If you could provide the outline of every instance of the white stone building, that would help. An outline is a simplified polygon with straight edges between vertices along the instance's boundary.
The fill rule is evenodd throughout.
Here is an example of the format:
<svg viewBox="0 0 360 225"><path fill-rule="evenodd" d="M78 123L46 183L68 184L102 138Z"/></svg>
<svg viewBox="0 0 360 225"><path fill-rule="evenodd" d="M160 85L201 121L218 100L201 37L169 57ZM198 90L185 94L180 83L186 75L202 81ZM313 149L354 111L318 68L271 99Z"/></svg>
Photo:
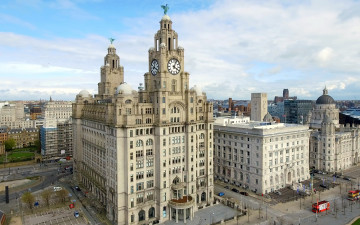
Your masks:
<svg viewBox="0 0 360 225"><path fill-rule="evenodd" d="M360 149L359 128L349 124L345 126L339 123L339 111L336 107L334 99L328 95L327 89L325 88L322 96L319 97L316 102L316 107L313 112L310 125L314 128L311 135L310 142L310 168L313 168L329 172L340 172L353 166L360 162Z"/></svg>
<svg viewBox="0 0 360 225"><path fill-rule="evenodd" d="M76 98L76 102L73 106L73 120L75 165L74 170L76 177L106 209L107 217L116 224L148 224L170 220L191 220L198 209L212 204L214 195L213 186L212 144L213 136L213 105L207 101L206 95L199 87L189 88L189 74L184 69L184 48L178 46L178 35L173 29L169 16L164 15L160 22L160 28L154 36L154 46L149 49L148 71L144 76L144 88L140 86L138 92L132 89L129 84L124 83L124 71L114 45L110 45L101 70L101 79L98 85L98 93L94 97L86 91L81 91Z"/></svg>
<svg viewBox="0 0 360 225"><path fill-rule="evenodd" d="M243 118L217 118L214 124L214 170L215 178L235 185L244 187L256 192L264 194L281 188L296 183L300 182L309 178L309 130L308 126L293 124L258 122L250 122Z"/></svg>

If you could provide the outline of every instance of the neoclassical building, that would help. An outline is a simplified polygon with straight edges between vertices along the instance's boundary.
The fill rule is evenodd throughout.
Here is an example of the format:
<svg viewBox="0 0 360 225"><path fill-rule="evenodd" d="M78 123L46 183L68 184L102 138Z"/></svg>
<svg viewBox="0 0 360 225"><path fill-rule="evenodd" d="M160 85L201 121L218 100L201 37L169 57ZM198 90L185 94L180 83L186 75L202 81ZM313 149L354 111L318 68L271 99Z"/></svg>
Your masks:
<svg viewBox="0 0 360 225"><path fill-rule="evenodd" d="M326 87L325 87L323 91L323 95L319 96L316 102L315 108L313 109L311 114L308 116L311 118L310 123L310 127L313 128L317 128L317 129L321 128L322 121L324 120L325 116L326 115L334 123L337 128L339 127L339 109L336 108L336 105L334 100L329 94L328 96L328 91Z"/></svg>
<svg viewBox="0 0 360 225"><path fill-rule="evenodd" d="M184 49L178 45L178 34L173 30L171 18L165 14L160 21L160 28L154 36L154 46L149 49L148 72L144 74L144 87L140 86L138 91L133 90L130 85L124 82L124 69L120 64L120 59L113 44L110 45L101 70L101 79L98 85L98 94L93 96L84 90L79 93L73 106L73 134L76 179L88 189L106 209L108 218L116 224L149 224L171 220L192 220L195 211L212 204L214 195L213 186L212 144L213 134L213 105L207 101L206 94L197 87L189 88L189 73L184 71Z"/></svg>
<svg viewBox="0 0 360 225"><path fill-rule="evenodd" d="M354 125L347 124L346 126L339 124L339 111L336 107L334 99L328 95L327 89L325 88L322 96L319 97L316 102L316 106L313 112L310 125L314 128L310 138L310 167L329 172L340 172L353 166L360 162L360 158L359 154L360 150L359 127Z"/></svg>
<svg viewBox="0 0 360 225"><path fill-rule="evenodd" d="M215 178L253 191L260 194L265 194L287 186L291 186L301 182L309 178L309 127L305 125L255 121L250 121L248 117L230 118L226 118L222 117L215 120L214 125L214 172Z"/></svg>

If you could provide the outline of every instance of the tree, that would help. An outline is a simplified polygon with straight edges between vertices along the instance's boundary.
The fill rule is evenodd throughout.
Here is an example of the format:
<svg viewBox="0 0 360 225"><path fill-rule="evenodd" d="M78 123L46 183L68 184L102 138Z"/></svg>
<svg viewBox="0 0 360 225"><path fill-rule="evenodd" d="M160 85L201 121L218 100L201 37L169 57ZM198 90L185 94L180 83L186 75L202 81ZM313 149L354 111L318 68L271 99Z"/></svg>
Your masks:
<svg viewBox="0 0 360 225"><path fill-rule="evenodd" d="M48 208L50 205L50 201L52 194L52 193L51 189L44 189L46 190L42 191L41 196Z"/></svg>
<svg viewBox="0 0 360 225"><path fill-rule="evenodd" d="M27 204L30 209L32 210L35 200L35 197L31 194L33 193L27 192L25 192L22 196L22 201L26 204Z"/></svg>
<svg viewBox="0 0 360 225"><path fill-rule="evenodd" d="M57 190L56 194L60 202L64 203L65 202L67 197L68 197L68 193L69 194L67 190L63 189L58 191Z"/></svg>
<svg viewBox="0 0 360 225"><path fill-rule="evenodd" d="M34 145L36 148L36 152L39 153L41 152L41 144L40 140L35 140Z"/></svg>
<svg viewBox="0 0 360 225"><path fill-rule="evenodd" d="M16 144L15 140L11 138L10 138L4 142L5 147L6 151L9 151L13 149L14 147L15 149Z"/></svg>

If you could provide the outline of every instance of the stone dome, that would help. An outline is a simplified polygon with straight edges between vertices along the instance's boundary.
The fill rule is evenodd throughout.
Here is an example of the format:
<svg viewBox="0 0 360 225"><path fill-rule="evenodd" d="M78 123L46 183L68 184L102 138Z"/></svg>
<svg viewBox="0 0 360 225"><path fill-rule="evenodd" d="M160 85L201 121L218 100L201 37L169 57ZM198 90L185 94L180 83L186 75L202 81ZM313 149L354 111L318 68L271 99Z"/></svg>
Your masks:
<svg viewBox="0 0 360 225"><path fill-rule="evenodd" d="M335 104L335 102L333 98L329 95L328 96L328 91L325 86L325 89L323 91L323 95L322 95L316 100L316 104Z"/></svg>
<svg viewBox="0 0 360 225"><path fill-rule="evenodd" d="M132 94L133 89L132 89L130 85L126 83L123 83L121 84L117 87L116 94L123 94L128 95Z"/></svg>
<svg viewBox="0 0 360 225"><path fill-rule="evenodd" d="M191 90L196 92L197 95L200 96L202 95L202 89L198 86L194 85L194 86Z"/></svg>
<svg viewBox="0 0 360 225"><path fill-rule="evenodd" d="M166 20L171 21L171 20L169 16L165 14L162 18L161 20Z"/></svg>
<svg viewBox="0 0 360 225"><path fill-rule="evenodd" d="M78 97L91 97L91 94L86 90L81 90L78 95L80 96Z"/></svg>
<svg viewBox="0 0 360 225"><path fill-rule="evenodd" d="M273 119L270 113L269 112L264 116L263 121L266 122L272 122L273 120Z"/></svg>
<svg viewBox="0 0 360 225"><path fill-rule="evenodd" d="M108 48L112 48L115 49L115 46L112 44L110 44Z"/></svg>

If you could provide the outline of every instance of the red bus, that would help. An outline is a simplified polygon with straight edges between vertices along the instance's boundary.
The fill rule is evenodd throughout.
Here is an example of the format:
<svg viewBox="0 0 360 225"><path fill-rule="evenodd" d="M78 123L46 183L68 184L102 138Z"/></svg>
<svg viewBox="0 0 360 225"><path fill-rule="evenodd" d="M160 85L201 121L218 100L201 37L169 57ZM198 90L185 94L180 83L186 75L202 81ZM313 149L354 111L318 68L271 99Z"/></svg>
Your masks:
<svg viewBox="0 0 360 225"><path fill-rule="evenodd" d="M330 208L330 203L327 201L323 201L319 202L312 204L312 211L315 213L317 213L331 209Z"/></svg>
<svg viewBox="0 0 360 225"><path fill-rule="evenodd" d="M360 190L350 190L348 193L348 200L354 201L355 200L359 200L360 198Z"/></svg>

